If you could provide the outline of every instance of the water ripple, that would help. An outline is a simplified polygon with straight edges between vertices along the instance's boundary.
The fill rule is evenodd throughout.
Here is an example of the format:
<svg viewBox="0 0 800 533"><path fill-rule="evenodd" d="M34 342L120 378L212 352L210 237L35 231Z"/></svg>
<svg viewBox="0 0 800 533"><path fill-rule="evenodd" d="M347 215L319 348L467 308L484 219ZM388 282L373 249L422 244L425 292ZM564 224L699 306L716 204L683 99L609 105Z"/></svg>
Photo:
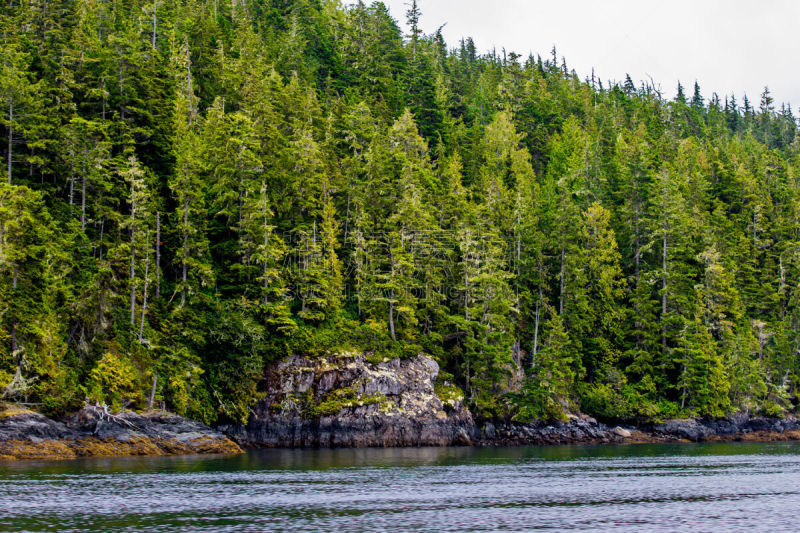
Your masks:
<svg viewBox="0 0 800 533"><path fill-rule="evenodd" d="M87 460L57 463L0 463L0 531L50 531L73 532L108 531L396 531L682 531L795 530L795 514L800 505L800 444L769 444L720 444L477 449L473 448L431 448L372 450L262 451L235 457L128 458Z"/></svg>

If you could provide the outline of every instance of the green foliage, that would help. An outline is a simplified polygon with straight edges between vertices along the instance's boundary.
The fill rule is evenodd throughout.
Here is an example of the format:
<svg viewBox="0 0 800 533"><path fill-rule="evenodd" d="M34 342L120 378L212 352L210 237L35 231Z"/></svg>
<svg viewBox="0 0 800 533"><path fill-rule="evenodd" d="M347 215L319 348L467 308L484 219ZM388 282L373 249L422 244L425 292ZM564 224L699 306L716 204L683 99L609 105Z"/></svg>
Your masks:
<svg viewBox="0 0 800 533"><path fill-rule="evenodd" d="M680 90L673 102L631 80L606 88L594 78L583 82L555 58L479 55L470 38L450 52L440 33L423 34L418 6L412 6L407 39L383 4L320 2L132 2L64 3L56 10L41 9L40 2L10 2L0 17L0 150L4 169L0 195L0 393L4 398L41 403L48 412L67 413L89 397L119 405L126 398L145 408L155 384L154 402L209 422L246 420L266 366L285 355L361 351L372 360L432 353L443 370L437 392L448 402L462 396L477 417L563 418L579 408L605 419L644 420L691 414L718 416L740 409L771 414L789 413L798 402L800 313L800 163L796 119L765 90L757 107ZM326 398L320 415L356 399L344 393Z"/></svg>
<svg viewBox="0 0 800 533"><path fill-rule="evenodd" d="M610 421L617 420L633 421L637 422L664 417L658 406L650 400L651 394L641 386L625 383L623 375L618 375L611 379L607 376L602 382L588 385L582 397L581 407L583 411L601 419Z"/></svg>
<svg viewBox="0 0 800 533"><path fill-rule="evenodd" d="M330 416L336 414L344 408L376 404L385 401L385 397L377 393L370 395L363 395L358 393L358 383L349 387L330 391L320 403L313 407L308 413L313 419L322 416Z"/></svg>
<svg viewBox="0 0 800 533"><path fill-rule="evenodd" d="M143 397L138 371L132 362L125 356L107 351L96 364L89 374L89 384L87 388L87 395L90 400L106 403L114 409L118 410L129 402L140 405Z"/></svg>
<svg viewBox="0 0 800 533"><path fill-rule="evenodd" d="M359 383L355 383L348 387L332 390L325 394L319 401L315 400L313 389L308 389L305 393L296 395L287 399L292 404L298 407L303 418L313 420L322 417L335 415L343 409L378 404L383 404L387 402L386 398L380 394L365 395L358 393Z"/></svg>
<svg viewBox="0 0 800 533"><path fill-rule="evenodd" d="M533 361L531 370L519 393L513 393L508 396L517 410L516 417L521 420L548 419L560 420L565 419L567 414L574 410L574 389L579 361L577 353L560 316L550 309L551 316L545 326L547 334L545 345L536 355Z"/></svg>
<svg viewBox="0 0 800 533"><path fill-rule="evenodd" d="M461 403L465 398L463 391L457 386L452 384L449 380L443 379L449 376L443 376L440 374L437 380L434 384L434 390L437 396L442 402L445 408L445 409L452 408L456 405ZM448 377L452 380L452 375Z"/></svg>

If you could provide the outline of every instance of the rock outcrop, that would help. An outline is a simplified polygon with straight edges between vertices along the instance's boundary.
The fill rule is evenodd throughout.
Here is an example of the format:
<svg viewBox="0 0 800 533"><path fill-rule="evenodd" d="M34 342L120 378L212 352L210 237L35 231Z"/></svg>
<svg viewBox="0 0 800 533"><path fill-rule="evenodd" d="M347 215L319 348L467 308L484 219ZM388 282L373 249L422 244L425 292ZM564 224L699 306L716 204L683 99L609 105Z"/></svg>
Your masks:
<svg viewBox="0 0 800 533"><path fill-rule="evenodd" d="M528 423L509 422L497 423L486 422L481 426L479 437L475 440L478 444L486 446L530 445L586 444L603 443L618 443L625 442L625 436L615 431L621 427L613 429L587 416L572 416L566 421L550 422L540 421Z"/></svg>
<svg viewBox="0 0 800 533"><path fill-rule="evenodd" d="M535 445L558 444L621 443L716 442L746 441L758 442L800 440L800 421L792 416L781 418L751 417L745 413L738 413L726 418L697 418L669 420L639 427L623 426L610 427L587 416L571 416L569 420L564 422L500 423L484 423L475 442L482 445Z"/></svg>
<svg viewBox="0 0 800 533"><path fill-rule="evenodd" d="M646 432L652 435L655 440L666 441L675 440L697 442L709 441L713 442L726 441L767 441L800 440L800 421L793 416L788 416L783 418L769 417L751 417L746 413L737 413L726 418L686 419L670 420L643 428Z"/></svg>
<svg viewBox="0 0 800 533"><path fill-rule="evenodd" d="M215 453L241 453L241 448L221 433L203 424L175 415L156 411L143 414L128 412L112 415L102 408L88 407L80 411L64 422L55 421L32 411L9 406L0 412L0 459L68 459L91 456L160 455Z"/></svg>
<svg viewBox="0 0 800 533"><path fill-rule="evenodd" d="M469 445L476 436L476 427L470 414L463 404L463 398L454 387L435 387L439 366L434 360L422 354L406 360L394 359L374 363L357 353L319 358L291 357L274 366L265 380L266 397L253 408L253 414L246 425L226 426L219 428L243 446L270 447L372 447Z"/></svg>

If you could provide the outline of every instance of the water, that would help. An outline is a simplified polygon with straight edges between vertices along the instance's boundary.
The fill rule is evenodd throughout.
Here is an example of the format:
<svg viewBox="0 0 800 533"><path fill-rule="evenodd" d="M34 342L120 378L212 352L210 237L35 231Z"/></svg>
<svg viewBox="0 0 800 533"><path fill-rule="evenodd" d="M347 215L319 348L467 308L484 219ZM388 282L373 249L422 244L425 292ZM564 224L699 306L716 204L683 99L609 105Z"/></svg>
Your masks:
<svg viewBox="0 0 800 533"><path fill-rule="evenodd" d="M637 531L797 531L797 513L800 508L800 444L722 444L496 448L432 448L301 451L284 450L258 451L235 457L114 458L64 462L0 463L0 531L200 531L207 532L226 531L526 531L530 530Z"/></svg>

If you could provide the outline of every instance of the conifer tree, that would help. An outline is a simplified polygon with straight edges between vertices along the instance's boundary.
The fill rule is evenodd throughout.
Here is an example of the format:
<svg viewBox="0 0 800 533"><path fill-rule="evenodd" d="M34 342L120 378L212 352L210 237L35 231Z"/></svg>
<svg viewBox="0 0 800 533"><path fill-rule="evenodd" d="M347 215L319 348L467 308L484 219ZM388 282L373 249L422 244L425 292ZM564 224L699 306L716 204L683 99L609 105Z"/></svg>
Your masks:
<svg viewBox="0 0 800 533"><path fill-rule="evenodd" d="M615 236L610 224L610 213L597 203L593 203L584 213L581 233L582 247L575 253L581 266L575 271L581 272L577 278L581 282L574 285L570 308L567 313L572 335L577 337L576 343L582 353L588 381L592 382L608 368L615 366L619 361L622 332L620 326L624 316L622 305L623 287L624 282L620 265L620 257Z"/></svg>
<svg viewBox="0 0 800 533"><path fill-rule="evenodd" d="M518 396L521 407L517 416L523 419L561 419L574 408L573 392L576 375L575 366L578 356L565 329L561 318L551 306L548 310L550 316L544 325L545 332L543 346L535 358L529 375Z"/></svg>
<svg viewBox="0 0 800 533"><path fill-rule="evenodd" d="M717 344L702 321L700 316L696 316L692 319L688 319L678 345L678 359L682 364L682 372L679 384L681 395L681 406L690 408L701 415L721 416L730 409L728 394L730 386L725 370L725 366L717 348Z"/></svg>
<svg viewBox="0 0 800 533"><path fill-rule="evenodd" d="M265 366L288 353L304 354L353 348L387 357L427 352L439 361L442 379L462 388L477 417L562 418L578 409L610 421L725 414L741 409L768 415L789 414L797 403L800 368L796 355L800 316L800 161L794 112L765 90L758 102L683 89L668 102L654 81L637 86L629 77L608 86L593 74L583 82L559 55L521 57L502 48L482 55L469 37L449 51L440 31L423 35L419 2L409 5L410 34L405 37L384 4L321 2L73 1L7 2L0 16L0 138L4 187L0 188L0 396L36 403L50 414L66 415L91 397L121 404L121 386L139 409L163 401L166 408L211 422L244 421L256 401Z"/></svg>
<svg viewBox="0 0 800 533"><path fill-rule="evenodd" d="M175 170L170 186L176 205L173 222L180 241L179 250L175 255L179 270L179 279L175 292L180 294L179 307L186 305L188 296L198 293L200 287L209 285L213 275L208 262L208 243L204 228L205 194L200 177L200 140L198 134L197 100L194 94L188 46L184 43L173 51L173 67L177 84L174 115L175 139Z"/></svg>
<svg viewBox="0 0 800 533"><path fill-rule="evenodd" d="M37 93L40 84L34 83L29 79L30 65L30 55L25 52L18 32L14 25L14 17L9 17L4 22L2 43L3 57L0 66L0 98L2 98L3 111L0 115L0 123L5 128L6 147L6 183L12 184L14 161L14 145L25 138L26 129L31 126L30 122L35 106L41 103Z"/></svg>
<svg viewBox="0 0 800 533"><path fill-rule="evenodd" d="M39 325L45 312L47 273L47 263L55 253L55 241L50 218L44 206L42 195L24 186L5 184L0 185L0 281L0 292L2 296L0 330L5 341L3 367L0 371L5 389L3 395L23 399L29 397L36 372L42 370L34 364L41 355L36 348L41 341Z"/></svg>

